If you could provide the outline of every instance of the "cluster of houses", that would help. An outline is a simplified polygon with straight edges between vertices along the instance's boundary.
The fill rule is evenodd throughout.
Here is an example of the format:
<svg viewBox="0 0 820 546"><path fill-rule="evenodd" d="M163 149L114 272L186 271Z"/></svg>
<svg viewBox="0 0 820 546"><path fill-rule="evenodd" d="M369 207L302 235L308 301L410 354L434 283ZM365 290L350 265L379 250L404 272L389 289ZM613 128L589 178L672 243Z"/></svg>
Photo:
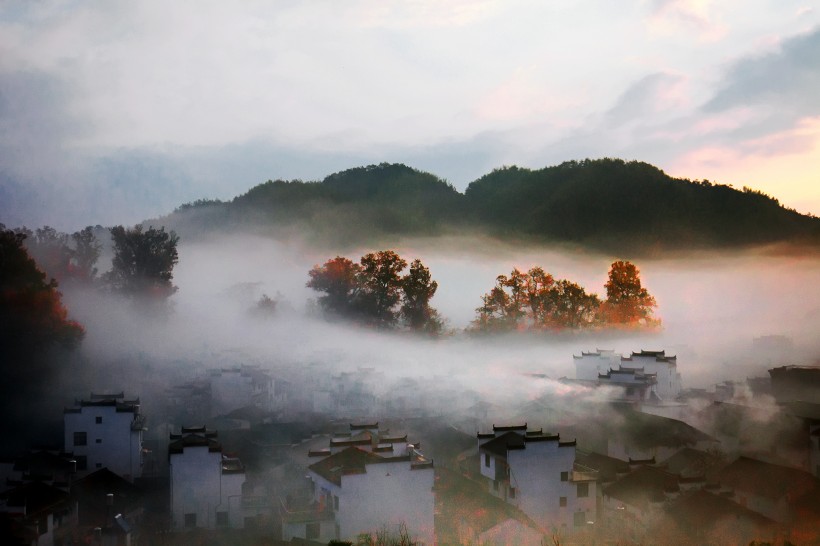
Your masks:
<svg viewBox="0 0 820 546"><path fill-rule="evenodd" d="M715 387L708 404L688 405L675 358L662 351L640 351L624 356L601 349L575 356L576 377L563 383L606 393L590 406L570 405L566 400L538 399L504 411L485 404L480 414L376 419L319 420L316 403L372 411L373 370L358 370L317 385L318 396L304 406L316 420L309 429L281 419L289 394L262 368L246 366L213 370L198 380L169 390L168 406L152 419L153 441L139 400L121 393L93 394L63 411L64 441L61 449L40 449L0 464L0 536L5 544L153 544L173 544L192 533L210 533L232 544L247 536L263 537L270 544L325 544L383 533L416 545L470 544L539 546L548 540L579 545L614 537L629 543L743 542L789 540L798 543L820 540L820 391L809 386L820 377L820 367L773 368L768 386L778 403L766 408L738 395L731 383ZM354 399L363 395L367 408Z"/></svg>

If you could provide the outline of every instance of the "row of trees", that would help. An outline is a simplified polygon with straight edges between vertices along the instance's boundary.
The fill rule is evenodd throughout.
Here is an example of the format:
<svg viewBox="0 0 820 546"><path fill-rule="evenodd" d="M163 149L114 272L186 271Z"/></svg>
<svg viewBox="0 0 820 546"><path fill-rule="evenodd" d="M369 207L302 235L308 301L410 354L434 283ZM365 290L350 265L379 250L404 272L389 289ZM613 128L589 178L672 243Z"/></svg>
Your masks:
<svg viewBox="0 0 820 546"><path fill-rule="evenodd" d="M384 329L393 329L403 326L413 331L437 334L441 332L443 324L438 312L429 304L438 287L438 283L432 279L429 269L418 259L411 262L407 274L401 275L409 263L390 249L364 255L357 264L347 258L338 256L312 268L309 272L310 279L306 285L320 293L318 303L327 316L344 318Z"/></svg>
<svg viewBox="0 0 820 546"><path fill-rule="evenodd" d="M603 302L595 293L588 293L581 285L566 279L556 279L538 266L524 273L514 268L509 275L499 275L493 288L484 296L470 330L477 332L500 332L516 330L576 330L595 327L654 328L661 323L654 316L656 301L642 285L639 271L635 265L627 261L617 261L611 264L608 281L605 285L607 296ZM401 275L408 263L391 249L367 254L357 263L340 255L312 268L306 285L320 293L318 302L327 317L347 319L384 329L393 329L403 326L413 331L441 334L443 321L430 302L438 287L428 268L418 259L411 263L407 274Z"/></svg>
<svg viewBox="0 0 820 546"><path fill-rule="evenodd" d="M493 288L482 297L483 305L476 309L476 318L472 324L472 330L482 332L495 332L525 329L540 330L552 330L579 329L595 327L650 328L658 326L661 322L654 317L655 300L642 285L638 268L628 261L616 261L611 266L608 280L605 286L607 297L603 302L595 293L588 293L581 285L566 279L556 279L539 267L535 267L524 273L515 268L509 275L499 275Z"/></svg>
<svg viewBox="0 0 820 546"><path fill-rule="evenodd" d="M47 226L32 231L24 227L13 231L42 272L57 284L95 284L126 296L143 297L161 301L175 292L176 288L172 283L174 266L178 263L177 243L179 239L175 233L152 227L145 229L140 224L131 228L116 226L109 229L113 253L111 270L98 277L96 265L104 247L96 235L105 230L101 227L87 227L70 235Z"/></svg>

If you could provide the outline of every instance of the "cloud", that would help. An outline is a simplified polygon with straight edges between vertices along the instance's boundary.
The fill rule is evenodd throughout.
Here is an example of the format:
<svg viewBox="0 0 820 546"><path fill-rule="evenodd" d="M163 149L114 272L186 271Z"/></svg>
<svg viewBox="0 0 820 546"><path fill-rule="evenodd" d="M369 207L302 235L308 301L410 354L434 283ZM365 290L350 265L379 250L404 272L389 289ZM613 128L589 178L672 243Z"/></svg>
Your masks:
<svg viewBox="0 0 820 546"><path fill-rule="evenodd" d="M605 113L604 118L608 124L617 125L632 122L643 122L657 115L664 115L671 111L679 111L686 103L685 97L681 92L680 88L684 78L666 73L654 73L646 76L633 83L622 93L613 106Z"/></svg>
<svg viewBox="0 0 820 546"><path fill-rule="evenodd" d="M820 114L820 70L820 27L810 32L789 38L776 50L745 57L735 62L728 67L714 96L704 104L703 110L707 112L719 112L743 106L764 106L774 108L781 117L789 119Z"/></svg>

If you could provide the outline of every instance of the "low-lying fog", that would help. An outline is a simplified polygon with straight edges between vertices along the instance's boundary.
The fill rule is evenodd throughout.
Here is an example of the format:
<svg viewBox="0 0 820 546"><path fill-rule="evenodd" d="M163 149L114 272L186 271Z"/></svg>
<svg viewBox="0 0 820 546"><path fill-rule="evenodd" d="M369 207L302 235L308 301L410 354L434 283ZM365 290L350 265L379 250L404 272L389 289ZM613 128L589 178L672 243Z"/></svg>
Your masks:
<svg viewBox="0 0 820 546"><path fill-rule="evenodd" d="M582 334L553 337L535 335L476 338L462 333L498 274L539 265L558 278L569 278L602 297L610 263L617 257L533 248L514 248L475 239L412 241L391 247L408 261L420 257L440 285L433 302L454 333L439 340L419 339L407 334L377 332L353 326L327 323L311 311L310 301L316 295L305 286L310 268L337 254L264 238L233 236L206 243L181 241L174 282L180 288L172 298L171 312L166 317L140 318L129 303L96 293L64 293L71 314L88 328L83 347L93 373L84 390L111 388L139 395L146 377L126 378L105 372L104 363L128 358L161 363L177 362L174 375L183 381L208 368L248 363L273 368L312 365L331 372L373 367L391 377L449 377L465 390L491 395L534 396L550 382L534 382L520 372L545 374L550 378L574 377L572 355L599 347L626 353L643 349L666 349L668 354L676 354L685 387L705 387L717 381L763 375L773 365L814 363L820 353L816 334L820 311L820 258L728 253L683 259L636 260L645 287L656 297L664 329L658 334ZM768 335L788 336L793 344L789 351L753 350L753 338ZM248 312L263 293L280 300L276 317L266 321ZM365 248L343 254L356 261L364 253L381 249Z"/></svg>

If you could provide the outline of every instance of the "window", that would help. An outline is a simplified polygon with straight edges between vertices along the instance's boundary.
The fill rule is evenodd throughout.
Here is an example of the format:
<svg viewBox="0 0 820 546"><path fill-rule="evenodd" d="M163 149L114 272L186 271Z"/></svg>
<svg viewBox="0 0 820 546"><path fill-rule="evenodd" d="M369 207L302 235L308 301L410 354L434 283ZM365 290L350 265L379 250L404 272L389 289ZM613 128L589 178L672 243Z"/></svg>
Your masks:
<svg viewBox="0 0 820 546"><path fill-rule="evenodd" d="M484 457L484 461L485 467L490 467L490 461L491 459L489 454L485 453Z"/></svg>
<svg viewBox="0 0 820 546"><path fill-rule="evenodd" d="M184 526L187 528L192 528L196 527L196 519L197 521L196 513L187 513L185 514L184 515Z"/></svg>
<svg viewBox="0 0 820 546"><path fill-rule="evenodd" d="M217 526L222 527L227 527L229 524L229 517L228 512L224 511L216 511L216 522Z"/></svg>
<svg viewBox="0 0 820 546"><path fill-rule="evenodd" d="M308 540L315 540L319 539L320 530L318 522L312 522L306 524L305 538Z"/></svg>
<svg viewBox="0 0 820 546"><path fill-rule="evenodd" d="M96 416L95 419L95 423L97 424L101 424L103 419L102 416Z"/></svg>
<svg viewBox="0 0 820 546"><path fill-rule="evenodd" d="M587 483L578 483L577 486L577 497L579 498L588 497L589 493L589 484Z"/></svg>
<svg viewBox="0 0 820 546"><path fill-rule="evenodd" d="M73 432L73 442L74 446L83 446L87 445L87 432Z"/></svg>
<svg viewBox="0 0 820 546"><path fill-rule="evenodd" d="M560 475L560 478L562 482L568 481L568 471L562 471Z"/></svg>
<svg viewBox="0 0 820 546"><path fill-rule="evenodd" d="M95 468L100 469L98 468L102 468L102 464L100 463L96 463L95 466Z"/></svg>
<svg viewBox="0 0 820 546"><path fill-rule="evenodd" d="M562 507L566 507L567 505L567 497L560 497L559 500L559 506Z"/></svg>
<svg viewBox="0 0 820 546"><path fill-rule="evenodd" d="M574 513L574 526L576 527L580 527L585 525L587 520L586 517L586 513L584 512L578 512Z"/></svg>
<svg viewBox="0 0 820 546"><path fill-rule="evenodd" d="M510 487L509 490L509 498L514 499L515 499L516 495L516 488L514 487Z"/></svg>
<svg viewBox="0 0 820 546"><path fill-rule="evenodd" d="M97 438L95 441L96 444L100 444L102 443L102 439Z"/></svg>

